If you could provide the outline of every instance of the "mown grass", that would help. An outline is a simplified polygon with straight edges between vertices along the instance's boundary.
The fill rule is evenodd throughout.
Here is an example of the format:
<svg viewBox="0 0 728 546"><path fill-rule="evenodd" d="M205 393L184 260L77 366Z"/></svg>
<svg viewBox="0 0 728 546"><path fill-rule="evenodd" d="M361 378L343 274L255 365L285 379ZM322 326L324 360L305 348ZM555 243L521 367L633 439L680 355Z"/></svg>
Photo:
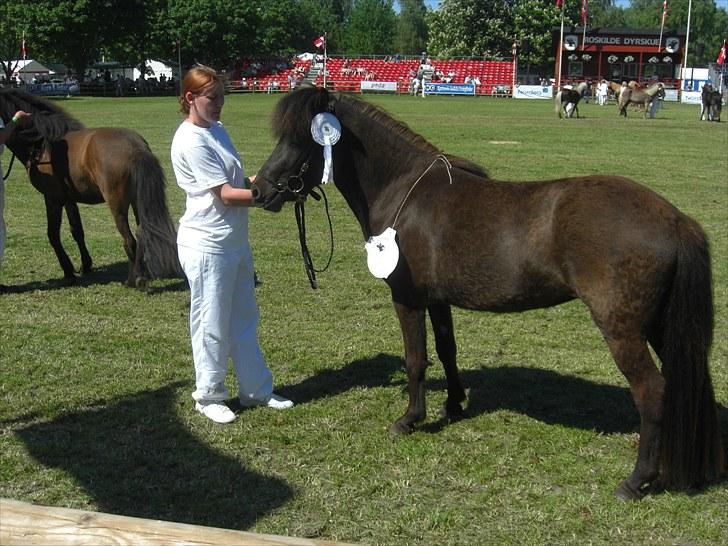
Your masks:
<svg viewBox="0 0 728 546"><path fill-rule="evenodd" d="M469 391L468 419L450 425L438 421L437 412L445 397L443 374L434 355L428 378L428 420L412 436L392 440L386 431L407 405L400 334L385 285L367 273L360 230L336 190L329 189L336 250L331 270L319 275L320 290L311 291L304 275L291 208L277 215L251 210L251 239L260 278L261 344L275 376L276 389L298 402L292 411L246 410L231 426L216 426L194 413L190 396L193 379L187 324L188 295L183 282L155 281L146 293L121 287L127 269L119 237L104 206L81 206L96 272L73 288L57 283L62 273L46 240L43 200L16 166L7 184L8 247L0 281L14 288L0 298L0 496L45 504L262 532L377 544L715 544L728 542L728 491L724 482L695 493L662 493L626 505L613 499L612 490L631 470L636 456L638 419L626 386L582 304L575 302L550 309L510 315L455 311L461 373ZM651 187L701 222L712 240L717 328L711 362L726 444L728 440L728 342L726 335L728 292L728 124L698 123L698 108L668 103L656 120L618 119L615 107L581 106L583 119L557 120L550 101L369 96L445 151L478 161L497 179L532 180L600 172L629 176ZM174 219L180 217L184 201L172 178L168 147L179 119L174 99L83 99L64 100L63 105L88 125L132 126L147 138L169 176L168 198ZM252 174L273 148L268 119L277 97L236 95L228 97L223 119ZM317 265L322 265L329 247L322 205L308 206L309 242ZM77 252L66 232L65 245L77 263Z"/></svg>

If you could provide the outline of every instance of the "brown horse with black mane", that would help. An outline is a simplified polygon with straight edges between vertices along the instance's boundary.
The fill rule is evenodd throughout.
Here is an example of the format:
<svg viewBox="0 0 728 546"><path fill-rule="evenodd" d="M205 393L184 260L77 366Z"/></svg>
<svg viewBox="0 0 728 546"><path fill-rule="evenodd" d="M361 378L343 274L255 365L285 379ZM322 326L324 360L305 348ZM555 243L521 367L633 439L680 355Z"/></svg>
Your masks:
<svg viewBox="0 0 728 546"><path fill-rule="evenodd" d="M0 89L0 115L6 124L16 110L23 110L32 114L19 130L15 131L6 144L27 170L32 185L45 197L49 241L57 256L67 282L76 281L73 264L62 246L60 235L62 212L65 207L73 237L80 251L83 274L92 271L92 260L85 243L85 237L77 203L94 204L107 202L116 226L123 238L125 251L129 261L128 286L144 286L148 277L183 277L176 250L176 233L168 211L165 195L165 177L162 168L146 142L139 134L129 129L117 128L102 128L88 129L54 103L16 89ZM138 224L138 245L129 227L128 214L130 205Z"/></svg>
<svg viewBox="0 0 728 546"><path fill-rule="evenodd" d="M463 159L447 155L378 108L350 96L333 95L321 88L305 88L285 96L278 104L273 121L279 144L258 172L253 192L259 206L278 212L286 201L302 201L322 180L322 173L334 172L334 180L360 224L365 239L395 231L394 241L378 236L379 250L395 260L381 262L377 275L386 279L402 330L408 379L409 404L405 413L391 426L395 433L409 433L425 416L425 372L428 365L425 319L429 312L438 356L443 363L447 382L446 416L461 417L466 394L458 376L451 306L498 312L517 312L556 305L579 297L589 309L620 371L625 375L641 419L639 451L633 472L614 492L620 499L639 499L651 485L682 489L703 485L719 478L725 471L725 460L708 361L713 332L711 265L707 238L699 225L656 193L624 177L599 175L526 183L491 180L482 168ZM330 154L312 138L312 129L329 137ZM648 343L662 362L662 372L655 366Z"/></svg>

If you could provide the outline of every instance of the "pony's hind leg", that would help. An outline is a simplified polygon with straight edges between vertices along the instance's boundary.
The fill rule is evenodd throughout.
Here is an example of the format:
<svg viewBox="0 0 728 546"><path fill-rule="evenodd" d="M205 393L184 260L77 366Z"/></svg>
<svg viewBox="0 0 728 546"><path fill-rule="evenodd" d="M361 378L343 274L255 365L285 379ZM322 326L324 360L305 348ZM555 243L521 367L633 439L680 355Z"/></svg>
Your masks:
<svg viewBox="0 0 728 546"><path fill-rule="evenodd" d="M415 423L422 421L426 415L425 386L425 373L427 365L425 318L425 308L413 308L395 301L394 305L399 320L403 336L406 367L408 379L408 389L409 401L407 409L404 415L395 421L390 430L393 434L412 433Z"/></svg>
<svg viewBox="0 0 728 546"><path fill-rule="evenodd" d="M72 236L76 243L80 252L82 267L82 273L87 274L91 272L92 268L92 259L85 243L85 236L79 210L77 204L72 201L67 201L64 206L66 210L66 214L69 221Z"/></svg>
<svg viewBox="0 0 728 546"><path fill-rule="evenodd" d="M657 478L659 472L660 428L662 423L665 382L658 370L648 349L646 341L638 332L632 335L615 338L605 334L605 338L615 362L629 383L631 393L640 416L640 436L637 459L633 472L615 489L615 495L622 500L634 500L642 497L647 486Z"/></svg>
<svg viewBox="0 0 728 546"><path fill-rule="evenodd" d="M137 243L131 231L128 220L128 208L113 208L109 202L116 227L123 239L123 244L125 252L129 261L129 267L127 279L125 283L126 287L144 287L146 284L146 280L141 269L141 265L137 255Z"/></svg>
<svg viewBox="0 0 728 546"><path fill-rule="evenodd" d="M465 391L461 383L457 367L456 356L457 351L453 328L451 306L446 304L429 304L428 310L435 338L435 344L438 357L442 363L446 376L448 397L443 408L444 418L453 419L462 417L463 411L461 404L466 398Z"/></svg>
<svg viewBox="0 0 728 546"><path fill-rule="evenodd" d="M68 282L77 282L73 265L62 245L60 235L60 231L63 207L62 203L56 201L44 194L47 218L47 237L56 255L60 265L64 272L64 279Z"/></svg>

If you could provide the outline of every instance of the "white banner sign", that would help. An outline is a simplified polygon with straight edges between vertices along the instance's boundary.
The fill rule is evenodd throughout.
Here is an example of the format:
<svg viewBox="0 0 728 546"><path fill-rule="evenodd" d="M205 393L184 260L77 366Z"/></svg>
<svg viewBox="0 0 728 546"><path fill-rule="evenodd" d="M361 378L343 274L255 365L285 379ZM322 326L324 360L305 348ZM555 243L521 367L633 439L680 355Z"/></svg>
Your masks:
<svg viewBox="0 0 728 546"><path fill-rule="evenodd" d="M553 96L552 86L528 85L518 85L515 87L514 98L531 99L551 99Z"/></svg>
<svg viewBox="0 0 728 546"><path fill-rule="evenodd" d="M361 81L361 91L374 91L397 92L397 82L390 82L368 81Z"/></svg>
<svg viewBox="0 0 728 546"><path fill-rule="evenodd" d="M683 91L681 102L685 104L694 104L698 105L702 104L702 92L687 91Z"/></svg>

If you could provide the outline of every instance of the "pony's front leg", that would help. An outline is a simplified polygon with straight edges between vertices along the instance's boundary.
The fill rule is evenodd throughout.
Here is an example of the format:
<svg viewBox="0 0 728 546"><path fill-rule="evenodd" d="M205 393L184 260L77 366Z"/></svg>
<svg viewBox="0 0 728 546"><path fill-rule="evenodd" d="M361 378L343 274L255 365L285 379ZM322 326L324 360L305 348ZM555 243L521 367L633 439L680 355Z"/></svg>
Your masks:
<svg viewBox="0 0 728 546"><path fill-rule="evenodd" d="M71 201L67 201L64 206L66 210L67 217L69 221L72 236L78 246L81 258L82 268L82 272L86 274L90 273L92 269L92 259L85 243L85 235L81 218L77 203Z"/></svg>
<svg viewBox="0 0 728 546"><path fill-rule="evenodd" d="M44 194L47 218L47 236L50 244L54 250L60 265L64 272L64 278L66 282L72 283L76 283L76 278L73 265L62 245L60 234L60 230L62 218L63 204Z"/></svg>
<svg viewBox="0 0 728 546"><path fill-rule="evenodd" d="M450 419L463 418L463 409L461 404L466 398L466 394L459 377L456 358L457 350L454 334L451 307L447 304L429 304L428 310L435 338L435 345L438 356L443 365L446 377L448 395L443 408L443 417Z"/></svg>
<svg viewBox="0 0 728 546"><path fill-rule="evenodd" d="M413 308L403 304L394 302L394 306L399 320L403 336L406 366L408 379L408 386L409 402L405 414L396 421L390 429L393 434L411 433L414 428L414 424L425 419L426 412L425 389L425 372L427 365L425 317L425 308Z"/></svg>

